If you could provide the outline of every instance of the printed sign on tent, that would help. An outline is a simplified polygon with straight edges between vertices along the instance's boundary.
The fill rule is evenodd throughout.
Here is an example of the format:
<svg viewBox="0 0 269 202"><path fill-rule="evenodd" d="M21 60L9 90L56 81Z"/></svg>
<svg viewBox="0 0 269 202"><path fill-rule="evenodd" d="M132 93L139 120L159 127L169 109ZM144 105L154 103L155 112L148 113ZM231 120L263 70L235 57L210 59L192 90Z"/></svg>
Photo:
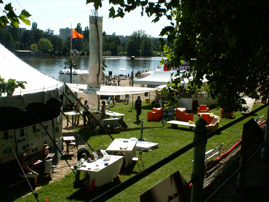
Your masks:
<svg viewBox="0 0 269 202"><path fill-rule="evenodd" d="M87 90L83 90L82 92L89 94L97 94L96 91L100 91L100 85L87 85Z"/></svg>
<svg viewBox="0 0 269 202"><path fill-rule="evenodd" d="M12 147L16 155L17 148L16 150L16 147L14 134L14 130L7 130L9 131L4 131L0 132L0 164L3 163L10 161L16 158L12 150ZM10 146L11 144L11 148Z"/></svg>
<svg viewBox="0 0 269 202"><path fill-rule="evenodd" d="M42 150L43 147L42 146L41 136L40 125L38 124L33 125L29 126L29 133L30 143L31 153L35 153Z"/></svg>
<svg viewBox="0 0 269 202"><path fill-rule="evenodd" d="M42 122L42 123L45 128L45 129L41 126L43 125L40 125L41 131L41 135L42 145L47 144L50 146L54 145L53 144L52 139L51 141L51 137L54 141L54 136L52 132L52 122L50 121L44 121L46 122ZM48 135L47 133L48 131ZM50 134L50 138L49 136Z"/></svg>
<svg viewBox="0 0 269 202"><path fill-rule="evenodd" d="M29 128L27 127L23 127L25 128L16 129L15 131L17 143L18 153L20 154L25 153L29 155L30 154L31 154L30 144L29 137Z"/></svg>

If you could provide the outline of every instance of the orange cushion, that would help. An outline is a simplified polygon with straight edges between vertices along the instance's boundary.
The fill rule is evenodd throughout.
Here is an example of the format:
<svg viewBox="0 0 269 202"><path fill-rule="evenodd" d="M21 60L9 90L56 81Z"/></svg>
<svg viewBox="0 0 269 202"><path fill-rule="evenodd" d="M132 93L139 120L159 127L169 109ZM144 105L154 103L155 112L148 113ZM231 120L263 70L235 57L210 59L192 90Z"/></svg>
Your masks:
<svg viewBox="0 0 269 202"><path fill-rule="evenodd" d="M205 105L201 105L199 106L200 108L198 109L202 110L206 110L207 106Z"/></svg>
<svg viewBox="0 0 269 202"><path fill-rule="evenodd" d="M210 124L214 118L214 116L211 117L209 114L202 114L201 118L205 120L208 126Z"/></svg>

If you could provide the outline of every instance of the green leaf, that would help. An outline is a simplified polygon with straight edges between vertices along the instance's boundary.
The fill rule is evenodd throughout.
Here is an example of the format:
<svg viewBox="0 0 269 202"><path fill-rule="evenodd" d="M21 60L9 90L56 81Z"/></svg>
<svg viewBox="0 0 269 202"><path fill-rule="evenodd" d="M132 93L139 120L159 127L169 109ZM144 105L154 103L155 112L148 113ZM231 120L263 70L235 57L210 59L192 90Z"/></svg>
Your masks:
<svg viewBox="0 0 269 202"><path fill-rule="evenodd" d="M1 16L0 19L0 27L3 27L8 24L8 21L6 16Z"/></svg>
<svg viewBox="0 0 269 202"><path fill-rule="evenodd" d="M114 18L115 16L115 11L114 7L111 7L109 10L109 18Z"/></svg>
<svg viewBox="0 0 269 202"><path fill-rule="evenodd" d="M24 17L27 18L31 16L31 15L28 11L24 10L22 10L20 15L26 16Z"/></svg>
<svg viewBox="0 0 269 202"><path fill-rule="evenodd" d="M28 18L32 15L28 14L30 13L25 10L23 10L19 16L19 17L22 21L23 22L27 25L30 25L30 21L26 18Z"/></svg>
<svg viewBox="0 0 269 202"><path fill-rule="evenodd" d="M86 0L86 4L93 3L94 3L95 10L97 10L102 7L102 1L100 0Z"/></svg>
<svg viewBox="0 0 269 202"><path fill-rule="evenodd" d="M229 47L231 48L236 47L236 41L237 43L235 36L231 37L233 38L229 38L227 42Z"/></svg>
<svg viewBox="0 0 269 202"><path fill-rule="evenodd" d="M13 6L12 8L11 3L7 4L6 4L4 8L5 10L9 11L13 11Z"/></svg>

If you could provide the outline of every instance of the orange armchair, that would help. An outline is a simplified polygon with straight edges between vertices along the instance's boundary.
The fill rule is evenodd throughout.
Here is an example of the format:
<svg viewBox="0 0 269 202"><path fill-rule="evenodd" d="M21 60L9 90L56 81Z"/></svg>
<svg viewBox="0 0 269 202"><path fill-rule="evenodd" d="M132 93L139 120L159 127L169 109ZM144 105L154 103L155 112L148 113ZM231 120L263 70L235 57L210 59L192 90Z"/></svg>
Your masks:
<svg viewBox="0 0 269 202"><path fill-rule="evenodd" d="M202 113L201 118L205 120L208 126L210 123L211 123L214 118L214 116L210 116L209 114L203 114Z"/></svg>
<svg viewBox="0 0 269 202"><path fill-rule="evenodd" d="M186 112L186 110L182 110L176 109L176 117L178 120L182 120Z"/></svg>
<svg viewBox="0 0 269 202"><path fill-rule="evenodd" d="M153 107L152 112L148 112L147 116L147 120L150 121L158 121L162 116L162 108L154 108Z"/></svg>
<svg viewBox="0 0 269 202"><path fill-rule="evenodd" d="M193 121L193 113L187 114L185 113L184 117L183 117L182 121L187 122L190 120L191 121Z"/></svg>
<svg viewBox="0 0 269 202"><path fill-rule="evenodd" d="M186 114L186 110L181 111L181 110L176 109L176 117L177 119L182 121L187 122L190 120L193 121L193 113L189 114Z"/></svg>
<svg viewBox="0 0 269 202"><path fill-rule="evenodd" d="M227 113L226 111L226 114L222 108L221 110L221 118L233 118L233 112Z"/></svg>
<svg viewBox="0 0 269 202"><path fill-rule="evenodd" d="M197 109L197 113L208 113L209 112L209 108L205 105L200 105Z"/></svg>

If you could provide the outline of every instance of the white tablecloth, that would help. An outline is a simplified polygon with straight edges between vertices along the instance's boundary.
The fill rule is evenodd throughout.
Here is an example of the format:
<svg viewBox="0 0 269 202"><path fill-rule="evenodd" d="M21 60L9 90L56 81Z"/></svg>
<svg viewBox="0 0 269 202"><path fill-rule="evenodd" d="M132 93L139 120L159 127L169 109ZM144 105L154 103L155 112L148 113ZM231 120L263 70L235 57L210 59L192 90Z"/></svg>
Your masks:
<svg viewBox="0 0 269 202"><path fill-rule="evenodd" d="M136 156L136 149L137 139L114 139L114 140L109 146L106 150L108 152L124 152L125 158L125 162L126 166L130 164L132 159L132 158Z"/></svg>
<svg viewBox="0 0 269 202"><path fill-rule="evenodd" d="M124 118L122 117L126 115L121 113L110 111L107 110L106 113L107 116L118 117Z"/></svg>
<svg viewBox="0 0 269 202"><path fill-rule="evenodd" d="M104 161L103 159L99 159L96 161L91 163L85 162L81 165L86 165L86 167L81 167L76 169L79 171L83 171L88 173L89 175L90 173L90 184L95 178L95 186L101 186L110 182L115 178L117 177L120 171L121 167L123 163L123 156L111 155L110 156L110 160L108 161ZM103 164L108 163L107 167ZM70 168L74 170L74 167L72 167Z"/></svg>

